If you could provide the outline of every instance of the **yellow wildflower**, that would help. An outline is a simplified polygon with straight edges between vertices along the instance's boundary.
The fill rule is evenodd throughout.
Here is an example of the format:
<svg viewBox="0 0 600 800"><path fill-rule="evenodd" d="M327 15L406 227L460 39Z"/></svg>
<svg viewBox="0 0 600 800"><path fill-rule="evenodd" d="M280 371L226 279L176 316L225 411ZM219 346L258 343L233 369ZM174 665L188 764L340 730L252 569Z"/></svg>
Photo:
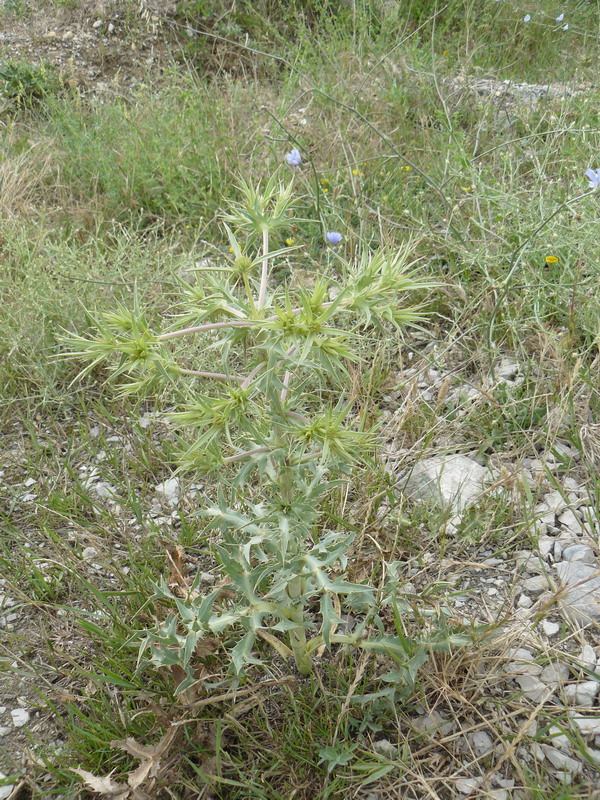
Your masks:
<svg viewBox="0 0 600 800"><path fill-rule="evenodd" d="M558 257L554 256L547 256L545 260L547 264L554 264L558 262L559 261Z"/></svg>
<svg viewBox="0 0 600 800"><path fill-rule="evenodd" d="M291 247L292 246L295 244L295 239L291 237L287 237L285 241L286 245Z"/></svg>

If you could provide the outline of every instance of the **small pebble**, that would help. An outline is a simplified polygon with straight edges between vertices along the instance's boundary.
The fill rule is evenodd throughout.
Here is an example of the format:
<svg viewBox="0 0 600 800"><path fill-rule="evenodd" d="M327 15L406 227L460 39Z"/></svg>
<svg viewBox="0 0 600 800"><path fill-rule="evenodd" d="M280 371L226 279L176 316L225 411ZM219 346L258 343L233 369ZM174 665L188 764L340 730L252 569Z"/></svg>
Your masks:
<svg viewBox="0 0 600 800"><path fill-rule="evenodd" d="M581 666L585 669L592 671L596 668L597 662L597 658L594 650L589 644L585 644L582 649L581 653L579 655L577 660Z"/></svg>
<svg viewBox="0 0 600 800"><path fill-rule="evenodd" d="M569 668L562 664L552 663L545 666L540 675L540 680L548 684L561 684L568 680L569 674Z"/></svg>
<svg viewBox="0 0 600 800"><path fill-rule="evenodd" d="M456 781L455 786L458 792L465 795L469 794L477 790L482 782L482 778L461 778Z"/></svg>
<svg viewBox="0 0 600 800"><path fill-rule="evenodd" d="M22 727L28 723L30 719L30 715L26 708L16 708L11 711L11 715L14 727L18 728Z"/></svg>
<svg viewBox="0 0 600 800"><path fill-rule="evenodd" d="M551 637L557 634L560 629L560 625L554 622L548 620L544 620L541 624L541 626L546 636Z"/></svg>

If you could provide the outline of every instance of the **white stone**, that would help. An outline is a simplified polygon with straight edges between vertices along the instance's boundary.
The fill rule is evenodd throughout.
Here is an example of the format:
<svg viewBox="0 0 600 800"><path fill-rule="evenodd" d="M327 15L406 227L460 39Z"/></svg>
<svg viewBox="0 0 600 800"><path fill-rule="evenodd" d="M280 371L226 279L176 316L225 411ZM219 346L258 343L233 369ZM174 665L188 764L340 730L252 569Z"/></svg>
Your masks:
<svg viewBox="0 0 600 800"><path fill-rule="evenodd" d="M438 456L422 460L408 473L405 487L408 494L418 499L450 506L454 512L460 512L477 500L490 477L489 471L472 459L462 455L451 455L449 456Z"/></svg>
<svg viewBox="0 0 600 800"><path fill-rule="evenodd" d="M543 699L550 698L551 692L547 685L542 682L535 676L526 674L524 675L517 675L515 678L523 693L527 698L536 703L540 702Z"/></svg>
<svg viewBox="0 0 600 800"><path fill-rule="evenodd" d="M95 21L92 26L94 29L98 29L102 25L102 21L103 20L99 19Z"/></svg>
<svg viewBox="0 0 600 800"><path fill-rule="evenodd" d="M542 629L546 635L546 636L551 637L557 634L560 629L560 625L554 622L548 620L544 620L541 624Z"/></svg>
<svg viewBox="0 0 600 800"><path fill-rule="evenodd" d="M565 770L572 773L578 773L582 767L581 763L567 755L560 750L548 745L542 745L545 752L545 755L555 768Z"/></svg>
<svg viewBox="0 0 600 800"><path fill-rule="evenodd" d="M587 748L587 752L590 757L598 764L600 765L600 750L595 749L591 748Z"/></svg>
<svg viewBox="0 0 600 800"><path fill-rule="evenodd" d="M510 381L515 378L519 371L519 364L507 358L503 358L499 366L495 366L494 371L496 377L505 381Z"/></svg>
<svg viewBox="0 0 600 800"><path fill-rule="evenodd" d="M494 744L492 739L488 733L484 731L477 731L468 735L468 740L476 757L480 757L489 753L493 750Z"/></svg>
<svg viewBox="0 0 600 800"><path fill-rule="evenodd" d="M568 680L569 674L569 670L565 665L556 663L551 663L544 668L540 674L540 680L549 685L557 685L563 683Z"/></svg>
<svg viewBox="0 0 600 800"><path fill-rule="evenodd" d="M97 556L98 552L96 548L92 547L86 547L82 552L82 558L87 561L91 560Z"/></svg>
<svg viewBox="0 0 600 800"><path fill-rule="evenodd" d="M517 660L510 662L505 669L506 673L510 675L538 675L542 672L542 666L534 662L533 661L533 656L529 659L516 656Z"/></svg>
<svg viewBox="0 0 600 800"><path fill-rule="evenodd" d="M533 601L531 597L525 594L521 594L516 605L520 608L528 609L533 605Z"/></svg>
<svg viewBox="0 0 600 800"><path fill-rule="evenodd" d="M394 745L387 739L382 739L374 742L374 747L375 751L384 756L391 759L395 759L398 755L398 748Z"/></svg>
<svg viewBox="0 0 600 800"><path fill-rule="evenodd" d="M568 736L565 735L562 729L554 725L548 729L548 735L552 746L557 747L567 752L570 752L572 748L572 743Z"/></svg>
<svg viewBox="0 0 600 800"><path fill-rule="evenodd" d="M14 784L10 785L0 786L0 800L5 800L13 793L15 786ZM7 776L0 770L0 780L4 780Z"/></svg>
<svg viewBox="0 0 600 800"><path fill-rule="evenodd" d="M493 800L509 800L509 793L507 789L494 789L488 791L487 796Z"/></svg>
<svg viewBox="0 0 600 800"><path fill-rule="evenodd" d="M534 595L538 595L549 587L549 583L547 577L544 575L536 575L523 581L522 585L522 589L526 592Z"/></svg>
<svg viewBox="0 0 600 800"><path fill-rule="evenodd" d="M567 507L567 503L559 491L555 490L544 495L543 500L536 508L537 513L539 508L542 512L551 511L555 514L559 513Z"/></svg>
<svg viewBox="0 0 600 800"><path fill-rule="evenodd" d="M546 536L541 536L538 541L538 548L540 555L544 558L546 558L552 554L554 550L555 540L554 538Z"/></svg>
<svg viewBox="0 0 600 800"><path fill-rule="evenodd" d="M506 657L523 661L533 661L535 656L531 651L525 648L518 647L516 648L512 648L505 653Z"/></svg>
<svg viewBox="0 0 600 800"><path fill-rule="evenodd" d="M432 710L430 713L418 718L414 722L414 727L422 733L429 733L438 732L442 735L448 735L454 727L454 722L448 720L435 710Z"/></svg>
<svg viewBox="0 0 600 800"><path fill-rule="evenodd" d="M528 573L538 574L544 571L544 565L540 560L539 555L527 550L516 551L514 555L517 567L517 568L526 570Z"/></svg>
<svg viewBox="0 0 600 800"><path fill-rule="evenodd" d="M174 477L155 486L155 493L163 496L171 506L175 506L179 501L181 490L180 478Z"/></svg>
<svg viewBox="0 0 600 800"><path fill-rule="evenodd" d="M578 713L574 713L571 715L573 721L583 736L587 737L600 736L600 717L585 716Z"/></svg>
<svg viewBox="0 0 600 800"><path fill-rule="evenodd" d="M586 545L576 544L564 548L562 555L563 561L576 561L588 564L595 564L596 559L593 550Z"/></svg>
<svg viewBox="0 0 600 800"><path fill-rule="evenodd" d="M11 715L13 724L16 729L22 727L28 723L30 719L30 715L26 708L16 708L11 711Z"/></svg>
<svg viewBox="0 0 600 800"><path fill-rule="evenodd" d="M600 617L600 571L594 567L577 561L562 561L555 566L563 588L558 597L559 604L563 612L568 619L584 627L598 621Z"/></svg>
<svg viewBox="0 0 600 800"><path fill-rule="evenodd" d="M564 692L565 698L570 705L575 705L589 708L593 707L595 697L600 689L600 684L596 681L582 681L582 682L565 687Z"/></svg>
<svg viewBox="0 0 600 800"><path fill-rule="evenodd" d="M458 792L465 795L469 794L477 790L481 784L483 780L482 778L461 778L456 781L455 786Z"/></svg>
<svg viewBox="0 0 600 800"><path fill-rule="evenodd" d="M2 738L10 733L13 729L9 726L0 726L0 738Z"/></svg>
<svg viewBox="0 0 600 800"><path fill-rule="evenodd" d="M559 517L559 522L571 532L577 535L579 535L584 531L579 520L575 514L571 509L566 509Z"/></svg>
<svg viewBox="0 0 600 800"><path fill-rule="evenodd" d="M583 647L581 652L578 657L578 662L583 668L591 671L595 670L597 663L597 658L594 649L589 644L585 644Z"/></svg>

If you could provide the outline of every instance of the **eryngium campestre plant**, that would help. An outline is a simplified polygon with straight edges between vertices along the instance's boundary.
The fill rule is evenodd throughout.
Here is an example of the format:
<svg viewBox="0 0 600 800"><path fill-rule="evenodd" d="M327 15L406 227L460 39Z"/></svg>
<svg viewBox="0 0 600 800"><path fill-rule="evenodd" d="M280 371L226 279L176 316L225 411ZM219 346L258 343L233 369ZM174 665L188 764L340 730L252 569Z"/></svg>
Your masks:
<svg viewBox="0 0 600 800"><path fill-rule="evenodd" d="M320 504L335 484L376 447L373 430L363 430L352 417L346 363L358 360L357 339L371 326L400 329L420 323L421 311L406 305L406 295L430 284L408 271L410 246L363 254L352 262L338 254L340 280L321 276L310 291L270 283L272 263L295 248L270 251L270 234L292 223L292 185L284 186L274 177L261 190L242 183L242 201L231 206L224 219L232 255L224 263L202 269L197 283L183 283L183 308L160 330L151 330L138 301L101 316L93 338L65 337L71 356L89 360L86 372L107 359L124 391L158 395L167 383L179 390L180 408L167 417L193 437L181 457L181 468L213 475L219 502L199 511L219 533L216 549L228 590L223 600L223 587L203 596L195 582L186 598L175 597L164 580L156 589L156 597L169 602L174 611L141 635L140 656L145 652L156 665L180 665L187 674L178 691L194 682L194 656L200 640L220 635L238 675L247 663L257 663L255 642L258 635L285 657L293 655L300 674L309 674L316 649L338 643L391 653L401 663L415 656L401 634L388 634L378 614L381 604L393 602L397 582L391 579L384 591L346 581L343 576L352 535L324 529L320 524ZM220 353L223 371L215 372L190 361L189 337L201 337L207 349ZM335 633L342 605L358 610L360 623L351 634Z"/></svg>

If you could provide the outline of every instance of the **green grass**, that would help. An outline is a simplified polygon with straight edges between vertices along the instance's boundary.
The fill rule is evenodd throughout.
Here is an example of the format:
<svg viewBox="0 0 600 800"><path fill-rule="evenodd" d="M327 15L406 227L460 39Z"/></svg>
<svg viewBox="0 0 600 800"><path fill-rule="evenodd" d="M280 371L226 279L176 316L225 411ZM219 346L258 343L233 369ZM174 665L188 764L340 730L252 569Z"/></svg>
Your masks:
<svg viewBox="0 0 600 800"><path fill-rule="evenodd" d="M213 544L194 512L204 496L184 507L170 527L149 518L155 485L171 475L177 446L168 428L157 421L143 429L138 421L151 408L118 398L100 369L73 385L79 364L54 359L61 330L86 332L90 312L129 302L136 286L156 318L175 303L178 276L202 259L226 259L229 247L217 220L227 198L235 197L237 178L255 181L273 173L292 145L301 148L306 166L296 174L296 191L305 221L290 234L304 248L280 267L281 278L309 282L316 269L336 270L335 257L323 256L322 229L342 231L346 255L412 238L421 268L442 284L426 298L432 316L426 332L404 343L395 338L361 343L365 363L353 373L353 394L364 418L377 419L394 391L397 415L383 418L382 433L409 463L421 454L456 449L499 460L511 495L489 495L452 537L443 533L447 514L410 504L392 488L396 478L379 470L359 475L331 501L330 522L356 530L355 579L380 575L381 560L413 560L417 593L429 598L461 591L461 575L446 583L446 561L465 563L530 546L533 507L543 489L540 481L525 486L509 472L562 439L582 453L577 466L564 461L558 474L575 470L597 506L600 488L595 468L599 310L597 240L598 195L571 200L586 191L585 169L598 167L598 3L582 2L568 10L569 32L553 23L562 6L549 0L522 9L505 2L454 0L442 6L416 0L381 13L377 3L309 5L301 22L276 4L237 3L233 19L220 19L220 3L180 3L179 18L221 38L191 37L183 52L174 46L172 67L159 78L149 74L131 96L103 101L44 92L34 107L11 108L2 129L0 251L3 331L0 348L3 492L8 486L0 536L0 568L8 590L36 621L31 630L0 632L1 657L29 653L19 668L55 711L54 723L67 743L61 755L36 743L45 765L31 778L40 797L45 773L55 795L80 792L71 765L120 780L140 762L110 743L131 736L145 745L157 742L172 722L185 722L171 753L177 756L161 778L175 797L198 796L208 782L217 798L345 798L361 791L397 797L450 796L462 754L448 746L447 767L434 777L427 763L440 744L412 728L417 708L438 708L481 726L484 698L498 700L497 716L489 721L502 743L502 720L523 701L494 694L492 655L486 648L435 658L397 704L356 701L375 689L384 664L356 661L350 653L326 654L313 677L192 711L173 697L175 678L166 671L136 670L136 650L128 644L161 608L147 604L153 582L168 571L165 545L180 544L201 571L214 569ZM458 76L592 86L580 95L509 106L458 88L450 79ZM534 771L512 766L526 798L564 800L592 796L588 776L566 787L539 764ZM416 375L448 359L449 387L426 402L396 373L411 351ZM119 511L92 494L80 468L94 465L118 493ZM503 356L517 361L525 381L518 387L482 383ZM292 673L283 660L269 659L251 680L281 680ZM205 664L215 696L227 690L218 657ZM103 571L89 572L80 557L85 547L95 546ZM391 761L376 753L372 742L385 737L400 749ZM485 387L476 399L447 397L454 388ZM22 502L27 477L36 478L36 502ZM257 48L284 57L286 64L258 54ZM200 341L189 356L203 355Z"/></svg>

